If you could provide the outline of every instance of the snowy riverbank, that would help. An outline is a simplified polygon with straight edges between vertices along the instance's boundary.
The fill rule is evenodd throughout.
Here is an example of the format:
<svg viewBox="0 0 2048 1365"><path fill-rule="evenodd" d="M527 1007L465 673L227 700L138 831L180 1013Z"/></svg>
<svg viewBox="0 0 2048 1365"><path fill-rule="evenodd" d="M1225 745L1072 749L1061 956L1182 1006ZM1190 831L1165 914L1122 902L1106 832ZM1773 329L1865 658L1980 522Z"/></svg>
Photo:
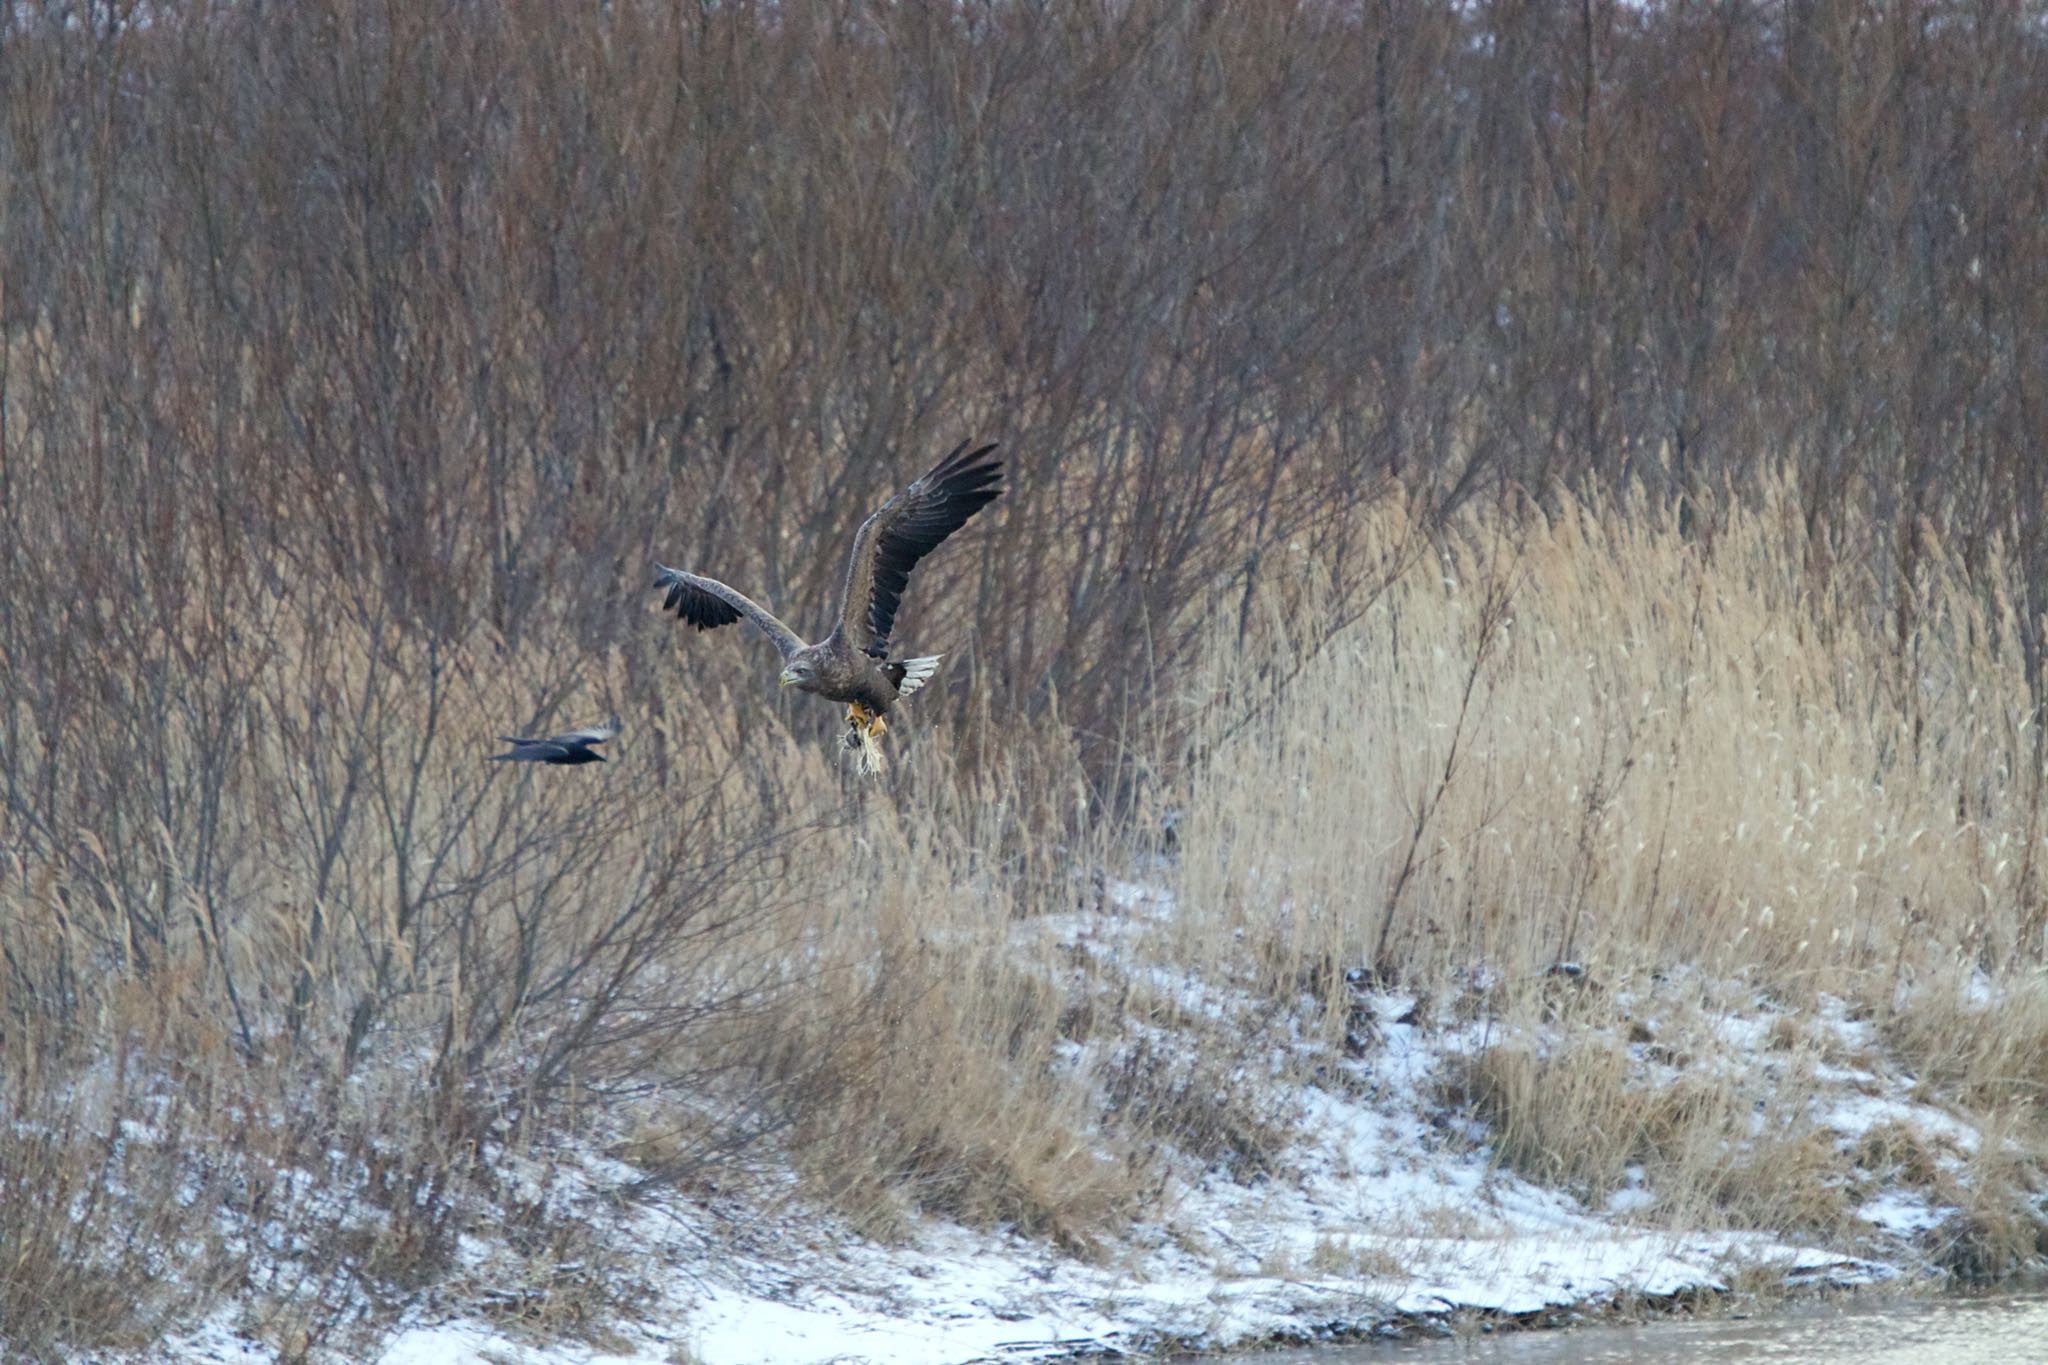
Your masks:
<svg viewBox="0 0 2048 1365"><path fill-rule="evenodd" d="M1596 1206L1508 1170L1486 1125L1457 1103L1458 1077L1481 1051L1518 1042L1540 1052L1557 1038L1502 1039L1496 1023L1452 1004L1359 989L1342 1053L1313 1047L1298 1029L1281 1028L1264 1084L1292 1139L1268 1169L1235 1172L1168 1153L1152 1216L1097 1246L1063 1248L1005 1230L967 1230L912 1213L887 1245L775 1191L773 1172L738 1193L666 1191L646 1201L617 1197L640 1173L591 1147L493 1159L513 1187L524 1181L562 1215L586 1220L615 1253L603 1266L559 1265L559 1276L604 1275L606 1304L635 1306L571 1325L526 1321L517 1284L533 1275L530 1256L513 1271L483 1223L463 1237L459 1282L420 1297L374 1345L385 1365L618 1361L733 1365L861 1360L929 1365L1182 1348L1217 1349L1427 1328L1467 1314L1593 1314L1736 1287L1865 1282L1925 1271L1962 1212L1937 1196L1944 1170L1953 1190L1985 1137L1886 1067L1873 1029L1828 1005L1801 1028L1828 1045L1802 1053L1780 1045L1792 1031L1761 997L1709 1021L1727 1050L1720 1057L1675 1057L1660 1040L1659 1001L1645 999L1624 1043L1638 1085L1666 1085L1679 1068L1736 1068L1757 1085L1796 1085L1817 1132L1846 1152L1866 1149L1879 1134L1924 1156L1856 1189L1852 1234L1802 1241L1722 1228L1685 1231L1640 1169ZM157 1359L253 1363L279 1358L247 1303L232 1303L199 1330L166 1345ZM1080 916L1019 931L1056 937L1078 957L1113 950L1121 927L1160 909L1150 892L1122 887L1101 920ZM1177 985L1186 1008L1212 1015L1232 1009L1230 995L1188 980ZM1064 1064L1088 1067L1087 1048L1075 1046ZM1706 998L1739 999L1741 991L1717 987Z"/></svg>

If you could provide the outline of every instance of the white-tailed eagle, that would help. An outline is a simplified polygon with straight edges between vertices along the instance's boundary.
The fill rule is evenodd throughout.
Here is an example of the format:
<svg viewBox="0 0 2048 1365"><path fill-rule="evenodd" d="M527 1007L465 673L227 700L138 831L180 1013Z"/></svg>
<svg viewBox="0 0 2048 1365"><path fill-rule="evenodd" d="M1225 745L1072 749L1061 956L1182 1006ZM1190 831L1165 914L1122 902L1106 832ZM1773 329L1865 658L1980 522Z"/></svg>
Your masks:
<svg viewBox="0 0 2048 1365"><path fill-rule="evenodd" d="M744 594L717 580L660 565L654 587L666 592L663 606L702 631L729 624L744 616L753 621L779 650L784 665L779 682L848 705L849 741L860 745L870 767L878 756L876 743L887 728L883 717L897 700L917 690L931 677L941 656L890 659L890 636L909 575L918 562L1000 494L1000 462L989 458L993 444L971 449L963 442L929 472L891 499L863 523L853 542L839 617L827 638L808 645L777 617Z"/></svg>

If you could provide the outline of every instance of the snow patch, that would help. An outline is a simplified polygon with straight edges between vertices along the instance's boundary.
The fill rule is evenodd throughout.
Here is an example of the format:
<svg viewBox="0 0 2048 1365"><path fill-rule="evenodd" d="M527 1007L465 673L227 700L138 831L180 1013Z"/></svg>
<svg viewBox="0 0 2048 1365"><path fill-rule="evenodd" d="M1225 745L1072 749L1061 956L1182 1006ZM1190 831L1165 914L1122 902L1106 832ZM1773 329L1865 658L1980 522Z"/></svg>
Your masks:
<svg viewBox="0 0 2048 1365"><path fill-rule="evenodd" d="M640 1173L592 1149L542 1160L492 1154L501 1188L520 1200L571 1201L626 1253L641 1303L635 1321L617 1323L612 1352L529 1340L471 1310L437 1319L416 1310L382 1346L381 1365L616 1365L890 1362L906 1365L1048 1360L1084 1352L1230 1348L1467 1311L1517 1315L1722 1289L1741 1271L1776 1273L1789 1283L1861 1283L1898 1273L1897 1265L1751 1233L1649 1230L1638 1224L1660 1205L1653 1179L1638 1165L1592 1206L1501 1167L1485 1126L1442 1102L1445 1077L1500 1039L1496 1022L1457 1016L1355 978L1342 1055L1310 1039L1300 1020L1275 1025L1267 1084L1292 1117L1295 1138L1278 1170L1228 1171L1170 1155L1153 1213L1086 1262L1007 1229L977 1230L913 1219L901 1243L882 1245L775 1189L744 1198L660 1192L641 1202L608 1198ZM1799 1056L1820 1094L1810 1118L1849 1147L1881 1124L1898 1124L1953 1154L1975 1151L1979 1135L1967 1122L1918 1100L1910 1078L1885 1075L1874 1030L1834 1001L1796 1019L1732 985L1722 995L1696 978L1664 987L1672 998L1628 1000L1629 1050L1640 1084L1666 1084L1681 1066L1783 1068L1788 1035L1820 1042ZM1227 1023L1274 1010L1234 987L1153 966L1136 952L1137 936L1173 917L1171 893L1139 883L1097 878L1092 907L1019 923L1016 933L1097 959L1197 1017ZM1854 1209L1874 1237L1905 1245L1955 1215L1911 1188L1885 1188ZM241 1337L222 1313L151 1358L242 1365L275 1356ZM1106 1048L1143 1043L1170 1061L1185 1037L1132 1020L1118 1042L1067 1042L1060 1063L1080 1070L1103 1062ZM1661 1008L1698 1009L1719 1053L1680 1062L1664 1044ZM501 1252L482 1229L460 1247L468 1278L488 1283ZM1484 999L1495 978L1478 966L1469 975L1469 999Z"/></svg>

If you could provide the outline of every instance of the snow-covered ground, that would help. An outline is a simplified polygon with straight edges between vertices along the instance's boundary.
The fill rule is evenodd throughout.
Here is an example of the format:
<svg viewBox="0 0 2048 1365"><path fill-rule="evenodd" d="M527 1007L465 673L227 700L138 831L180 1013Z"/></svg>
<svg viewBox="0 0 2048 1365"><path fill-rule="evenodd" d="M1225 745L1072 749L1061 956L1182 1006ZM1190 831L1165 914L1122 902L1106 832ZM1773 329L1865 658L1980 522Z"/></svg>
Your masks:
<svg viewBox="0 0 2048 1365"><path fill-rule="evenodd" d="M1953 1215L1914 1188L1882 1188L1857 1209L1869 1232L1852 1248L1790 1244L1750 1233L1652 1231L1633 1221L1655 1202L1649 1190L1622 1188L1594 1208L1502 1169L1477 1124L1446 1112L1439 1091L1444 1068L1476 1045L1481 1025L1422 1021L1413 998L1359 991L1360 1022L1373 1041L1312 1070L1292 1094L1297 1139L1283 1166L1240 1178L1169 1156L1170 1180L1153 1221L1130 1227L1087 1260L1003 1230L975 1231L925 1220L895 1245L864 1240L826 1213L793 1201L660 1195L650 1202L609 1199L635 1172L588 1153L553 1175L558 1197L581 1199L620 1257L606 1272L630 1276L640 1308L604 1334L609 1350L544 1343L497 1326L474 1312L417 1310L381 1345L383 1365L643 1363L896 1362L905 1365L1047 1360L1080 1353L1322 1340L1417 1326L1471 1312L1540 1318L1549 1311L1589 1312L1727 1287L1737 1277L1859 1284L1915 1268L1913 1241ZM1916 1132L1943 1151L1968 1152L1981 1136L1953 1115L1915 1100L1909 1079L1849 1064L1820 1068L1825 1125L1850 1144L1881 1123ZM269 1362L276 1352L241 1337L233 1304L198 1331L164 1346L161 1361ZM1765 1019L1731 1014L1720 1026L1734 1057L1762 1049ZM470 1282L488 1283L494 1248L478 1240L463 1247ZM1031 927L1079 943L1106 927L1075 922ZM1189 1004L1214 1008L1216 991L1180 982ZM1857 1023L1838 1019L1844 1047L1860 1042Z"/></svg>

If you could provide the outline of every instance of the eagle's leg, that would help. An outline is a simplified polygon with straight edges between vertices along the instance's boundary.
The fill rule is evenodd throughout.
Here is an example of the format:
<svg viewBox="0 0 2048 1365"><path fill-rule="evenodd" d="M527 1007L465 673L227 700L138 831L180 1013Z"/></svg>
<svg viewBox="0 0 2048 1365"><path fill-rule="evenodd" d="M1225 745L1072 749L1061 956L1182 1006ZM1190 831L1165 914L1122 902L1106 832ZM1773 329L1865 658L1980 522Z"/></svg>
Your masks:
<svg viewBox="0 0 2048 1365"><path fill-rule="evenodd" d="M847 718L852 737L878 738L887 732L886 722L882 714L871 709L861 702L857 701L849 704Z"/></svg>
<svg viewBox="0 0 2048 1365"><path fill-rule="evenodd" d="M883 768L883 759L879 739L887 727L880 714L859 701L848 704L848 729L845 739L846 747L855 754L859 770L864 774L878 773Z"/></svg>

